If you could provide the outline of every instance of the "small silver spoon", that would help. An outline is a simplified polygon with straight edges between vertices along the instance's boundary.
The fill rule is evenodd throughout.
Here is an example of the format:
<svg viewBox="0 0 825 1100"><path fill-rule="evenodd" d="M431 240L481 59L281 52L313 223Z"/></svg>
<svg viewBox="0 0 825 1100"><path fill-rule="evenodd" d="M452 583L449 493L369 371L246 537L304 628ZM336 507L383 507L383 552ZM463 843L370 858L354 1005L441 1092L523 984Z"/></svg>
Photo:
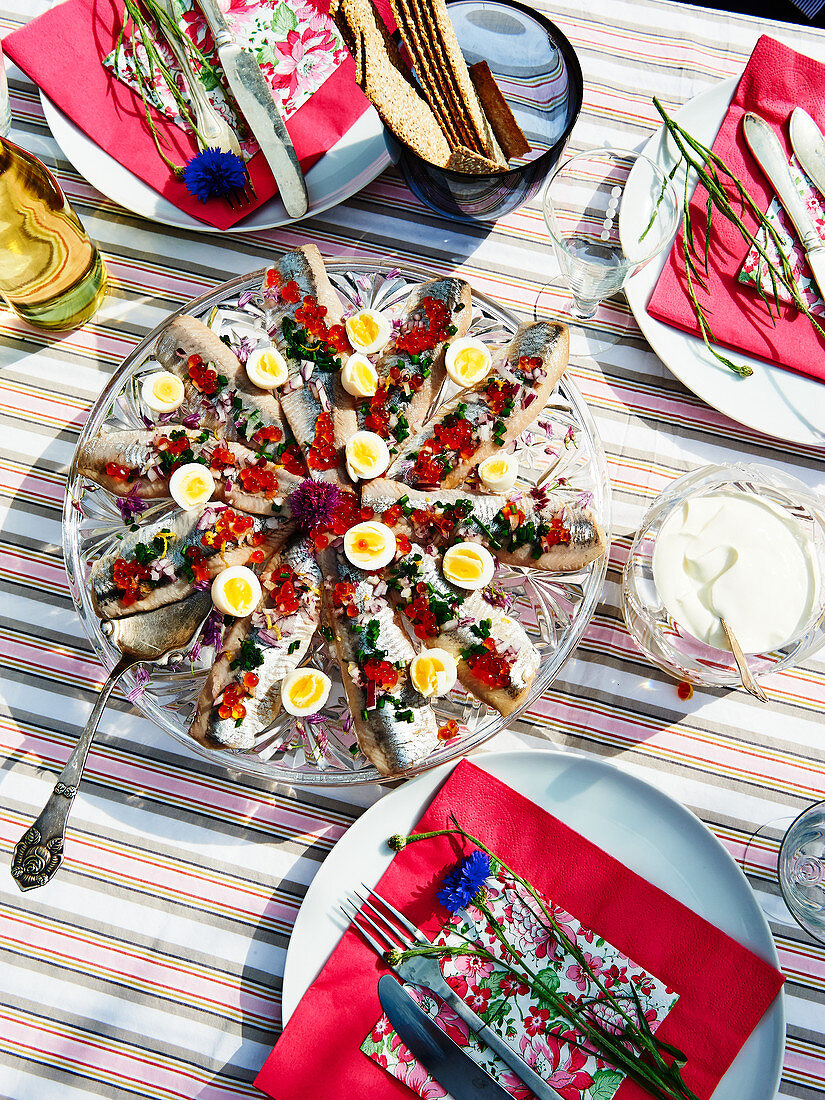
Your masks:
<svg viewBox="0 0 825 1100"><path fill-rule="evenodd" d="M212 608L211 592L196 591L180 602L106 623L103 629L122 654L104 683L87 722L43 810L14 848L11 873L22 892L42 886L54 876L62 862L65 830L74 797L80 782L89 750L108 699L117 681L129 669L139 663L174 663L192 640Z"/></svg>
<svg viewBox="0 0 825 1100"><path fill-rule="evenodd" d="M725 619L720 617L720 621L739 672L743 687L751 694L763 702L768 702L768 697L756 681L749 667L744 653L739 643Z"/></svg>

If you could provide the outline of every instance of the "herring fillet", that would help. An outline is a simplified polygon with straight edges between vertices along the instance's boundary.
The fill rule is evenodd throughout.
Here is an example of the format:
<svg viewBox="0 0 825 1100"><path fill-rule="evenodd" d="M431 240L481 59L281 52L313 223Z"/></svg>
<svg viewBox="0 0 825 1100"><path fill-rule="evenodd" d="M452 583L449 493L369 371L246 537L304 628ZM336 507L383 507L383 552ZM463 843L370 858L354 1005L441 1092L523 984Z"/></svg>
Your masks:
<svg viewBox="0 0 825 1100"><path fill-rule="evenodd" d="M394 529L441 544L463 541L477 541L486 547L504 564L529 567L556 572L575 572L604 554L607 544L605 532L588 508L577 504L573 493L513 490L506 494L493 495L456 489L425 492L388 479L377 479L364 485L361 505L373 508L377 517L406 496L409 509L440 512L462 501L471 503L470 515L456 522L455 528L448 538L432 530L418 532L412 519L402 514ZM532 541L511 549L507 544L507 535L499 539L489 537L503 525L498 518L503 508L510 502L517 504L525 514L524 523L549 523L559 515L570 537L570 542L561 542L544 549ZM542 550L538 557L533 556L535 550Z"/></svg>
<svg viewBox="0 0 825 1100"><path fill-rule="evenodd" d="M455 617L441 625L436 636L423 639L425 646L442 648L451 653L457 663L459 678L464 687L503 715L509 715L526 700L540 663L538 650L520 624L500 608L489 603L480 590L469 592L451 584L443 577L440 553L428 553L419 546L413 546L409 554L387 569L392 582L392 601L403 611L417 595L415 585L422 582L430 587L436 597L455 606ZM489 622L489 636L495 643L499 654L509 653L513 656L509 683L503 687L493 687L475 675L467 660L461 657L461 651L481 641L472 629L485 621Z"/></svg>
<svg viewBox="0 0 825 1100"><path fill-rule="evenodd" d="M202 543L203 533L214 528L214 521L204 522L212 513L217 517L225 506L208 504L203 509L181 512L124 535L116 551L99 558L93 563L89 577L92 600L96 612L101 619L117 618L168 604L181 599L194 589L194 582L185 576L185 549L197 546L208 566L211 578L228 566L246 564L252 548L246 539L239 544L225 546L222 553L219 546L207 546ZM114 584L114 567L118 558L135 561L137 544L149 545L157 534L171 532L166 553L150 564L159 567L170 565L172 576L148 591L133 604L124 605L119 594L122 590ZM294 528L292 521L284 516L261 517L253 515L253 525L249 533L266 533L261 547L267 557L283 543Z"/></svg>
<svg viewBox="0 0 825 1100"><path fill-rule="evenodd" d="M387 472L389 478L405 481L417 487L452 489L464 483L470 471L487 458L500 452L510 442L516 439L540 414L567 365L569 354L569 335L567 327L561 323L537 322L520 326L504 355L483 380L472 387L460 391L444 405L419 433L406 442ZM415 466L415 458L424 442L434 438L434 429L455 413L461 413L460 418L468 422L472 430L475 449L470 457L456 456L451 469L442 475L437 485L419 486ZM496 378L519 387L513 399L514 407L505 417L491 412L487 390L488 385ZM538 380L523 377L516 365L522 356L541 359L545 378ZM494 441L493 424L501 418L504 426L499 445Z"/></svg>
<svg viewBox="0 0 825 1100"><path fill-rule="evenodd" d="M397 336L381 354L375 365L380 384L388 388L388 406L394 416L404 414L411 434L419 430L446 376L445 353L450 341L462 337L466 332L472 319L472 292L468 284L462 280L448 277L421 284L413 289L405 303L400 333L407 332L423 314L422 302L425 297L433 297L444 302L450 311L451 323L456 327L456 333L433 349L430 373L419 390L407 401L403 400L404 391L389 380L389 371L401 361L403 373L416 371L409 352L396 349ZM352 405L343 406L338 415L338 422L344 441L364 427L370 398L356 398ZM391 447L399 445L392 425L386 438Z"/></svg>
<svg viewBox="0 0 825 1100"><path fill-rule="evenodd" d="M264 460L261 468L273 474L279 485L272 496L246 490L239 477L241 471L260 465L260 455L242 443L221 441L211 433L206 441L200 442L201 431L173 423L152 429L111 431L102 433L82 446L78 452L77 463L81 474L118 496L133 496L146 500L169 498L169 475L162 471L154 444L161 437L184 431L195 460L203 456L216 481L213 500L221 501L248 513L270 515L273 511L273 505L286 499L303 479L277 464ZM106 468L110 461L139 471L151 467L156 475L151 479L147 473L139 473L131 483L107 475ZM211 459L218 445L232 452L235 460L234 466L214 468Z"/></svg>
<svg viewBox="0 0 825 1100"><path fill-rule="evenodd" d="M224 439L246 443L260 427L275 428L281 433L283 443L288 444L294 440L275 393L254 386L234 353L215 332L196 318L188 315L182 315L172 319L158 338L155 349L155 357L169 371L177 375L183 383L185 392L184 411L198 417L200 427L219 432ZM205 364L227 379L226 385L217 394L207 395L200 392L189 377L187 362L192 353L199 355Z"/></svg>
<svg viewBox="0 0 825 1100"><path fill-rule="evenodd" d="M411 684L408 668L415 651L397 615L385 597L374 594L381 575L367 573L351 565L341 552L329 548L317 555L324 579L324 618L333 635L333 642L340 664L342 681L352 715L359 748L385 777L398 774L423 761L439 747L436 717L428 702ZM398 709L389 701L382 707L367 708L367 699L358 662L369 657L362 634L352 627L378 622L377 646L386 654L385 660L401 663L398 684L384 694L399 704ZM358 611L357 618L351 618L333 602L334 587L339 582L349 582L355 586L354 603ZM396 718L397 710L412 712L412 722Z"/></svg>
<svg viewBox="0 0 825 1100"><path fill-rule="evenodd" d="M322 412L329 411L332 417L339 462L337 469L311 472L313 477L345 486L349 484L343 451L347 438L340 436L336 421L340 410L350 408L353 400L340 383L339 371L314 370L306 382L301 377L302 362L290 357L281 324L286 317L294 320L295 313L303 304L304 296L309 295L328 310L324 319L329 327L342 323L343 306L337 293L330 282L320 252L314 244L306 244L286 254L267 270L277 269L281 286L293 280L299 288L300 300L294 303L277 300L267 308L267 326L274 344L287 358L289 377L280 394L281 408L306 458L315 437L316 424ZM262 292L267 300L267 281L265 275Z"/></svg>
<svg viewBox="0 0 825 1100"><path fill-rule="evenodd" d="M322 576L312 554L312 547L305 539L294 539L269 563L261 579L263 591L261 602L253 614L237 621L231 626L201 692L190 731L191 736L206 747L247 750L253 747L257 736L274 721L281 709L281 684L285 676L299 666L305 656L320 619ZM250 640L261 650L263 661L254 671L258 677L258 685L244 703L246 714L238 727L232 719L222 719L217 711L224 692L230 684L241 680L245 670L230 668L244 640ZM289 566L306 586L298 610L289 614L280 613L273 607L268 583L283 565Z"/></svg>

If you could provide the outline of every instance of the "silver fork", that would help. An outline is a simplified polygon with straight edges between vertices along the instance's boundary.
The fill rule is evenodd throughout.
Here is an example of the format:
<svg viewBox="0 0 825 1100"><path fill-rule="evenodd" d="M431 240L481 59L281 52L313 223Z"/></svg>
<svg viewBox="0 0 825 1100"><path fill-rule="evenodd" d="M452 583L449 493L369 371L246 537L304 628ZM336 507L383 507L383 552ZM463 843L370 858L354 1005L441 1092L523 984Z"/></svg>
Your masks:
<svg viewBox="0 0 825 1100"><path fill-rule="evenodd" d="M216 110L209 99L195 71L186 49L158 23L158 27L184 75L197 129L196 139L200 148L213 148L233 153L243 161L243 157L238 138L228 123ZM227 201L232 209L251 203L256 195L247 167L244 161L245 187L226 195ZM177 19L174 0L155 0L156 4L174 23Z"/></svg>
<svg viewBox="0 0 825 1100"><path fill-rule="evenodd" d="M363 884L368 896L354 892L361 906L348 898L349 911L345 904L341 906L342 912L371 946L403 981L426 987L448 1004L469 1026L476 1034L532 1091L539 1100L562 1100L560 1094L535 1073L504 1040L483 1021L452 989L443 977L439 963L434 957L414 956L393 965L386 958L386 952L396 949L401 951L418 946L431 946L430 942L406 916L373 890Z"/></svg>

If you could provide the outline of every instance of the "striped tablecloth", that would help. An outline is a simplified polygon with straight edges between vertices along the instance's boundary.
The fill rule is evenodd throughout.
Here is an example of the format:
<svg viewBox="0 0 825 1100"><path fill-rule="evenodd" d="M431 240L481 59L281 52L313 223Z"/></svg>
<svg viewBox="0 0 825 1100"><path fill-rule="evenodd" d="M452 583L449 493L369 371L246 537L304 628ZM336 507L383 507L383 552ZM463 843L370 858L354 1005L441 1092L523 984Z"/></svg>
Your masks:
<svg viewBox="0 0 825 1100"><path fill-rule="evenodd" d="M307 885L348 824L384 792L378 788L323 794L293 791L252 780L235 780L167 739L119 696L108 706L73 813L67 864L49 888L20 896L7 872L8 853L47 796L103 679L70 601L60 548L64 478L80 427L115 365L169 310L309 237L326 253L379 261L390 255L460 271L474 286L527 315L551 269L550 252L537 200L487 230L459 230L423 209L391 170L352 200L294 229L218 237L184 233L149 224L100 196L66 161L47 128L36 89L14 68L10 74L14 138L50 165L105 254L111 275L111 294L93 323L64 337L45 337L0 311L0 471L2 475L2 781L0 823L6 865L0 871L0 1095L18 1100L96 1096L234 1100L257 1095L251 1082L279 1032L281 978L290 931ZM570 368L595 416L607 452L615 502L615 532L605 593L581 647L544 698L490 748L559 744L599 755L652 782L696 811L740 862L754 830L797 812L825 791L825 660L767 679L770 704L764 707L741 692L699 691L684 704L671 681L646 665L623 627L619 606L619 579L633 532L646 505L673 478L703 463L754 459L791 471L814 488L825 489L822 454L769 440L713 412L677 382L633 330L597 363L581 358ZM653 93L670 109L741 69L758 34L767 30L803 50L825 54L823 34L654 0L559 0L548 10L579 52L585 79L584 111L571 139L573 150L605 143L638 147L654 127ZM782 1096L807 1097L825 1090L825 952L784 916L771 870L776 843L748 847L750 882L778 916L772 925L787 980L788 1041ZM3 0L4 31L41 11L46 0Z"/></svg>

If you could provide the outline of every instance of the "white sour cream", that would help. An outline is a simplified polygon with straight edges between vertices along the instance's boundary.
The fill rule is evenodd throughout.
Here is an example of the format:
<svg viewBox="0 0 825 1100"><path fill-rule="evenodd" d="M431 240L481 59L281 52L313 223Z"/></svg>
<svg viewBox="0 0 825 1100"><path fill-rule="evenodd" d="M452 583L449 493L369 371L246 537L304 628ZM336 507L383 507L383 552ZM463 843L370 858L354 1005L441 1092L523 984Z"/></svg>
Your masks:
<svg viewBox="0 0 825 1100"><path fill-rule="evenodd" d="M780 647L805 627L819 594L813 544L805 530L789 513L761 499L735 490L719 490L685 502L662 524L653 555L653 576L665 607L680 627L704 643L719 649L728 649L720 619L724 617L745 652L760 653Z"/></svg>

